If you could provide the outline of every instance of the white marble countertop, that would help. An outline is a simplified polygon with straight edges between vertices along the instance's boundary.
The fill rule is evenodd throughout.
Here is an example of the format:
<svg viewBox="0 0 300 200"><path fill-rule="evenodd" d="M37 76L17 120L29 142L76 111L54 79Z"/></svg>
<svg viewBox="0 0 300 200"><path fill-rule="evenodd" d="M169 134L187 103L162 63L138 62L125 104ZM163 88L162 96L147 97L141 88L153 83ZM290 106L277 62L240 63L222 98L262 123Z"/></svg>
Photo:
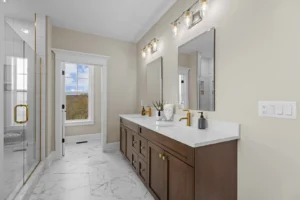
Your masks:
<svg viewBox="0 0 300 200"><path fill-rule="evenodd" d="M152 117L142 116L138 114L125 114L119 116L123 118L146 128L165 136L187 145L194 148L223 142L240 139L240 125L236 123L216 121L214 120L207 120L208 127L204 130L200 130L195 127L197 119L192 119L192 127L188 127L183 125L183 124L178 122L178 116L174 118L174 122L166 122L166 126L156 126L156 118ZM185 124L187 122L184 120Z"/></svg>

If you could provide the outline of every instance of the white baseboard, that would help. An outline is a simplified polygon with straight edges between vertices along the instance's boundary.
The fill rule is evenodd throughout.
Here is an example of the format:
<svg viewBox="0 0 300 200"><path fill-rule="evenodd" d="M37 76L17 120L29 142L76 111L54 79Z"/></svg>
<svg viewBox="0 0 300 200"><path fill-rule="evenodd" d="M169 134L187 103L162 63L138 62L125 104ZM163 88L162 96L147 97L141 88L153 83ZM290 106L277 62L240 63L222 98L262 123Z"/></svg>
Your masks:
<svg viewBox="0 0 300 200"><path fill-rule="evenodd" d="M101 134L99 133L95 133L97 134L88 134L84 135L72 136L68 136L64 139L66 139L66 143L74 143L82 141L86 141L97 140L101 139Z"/></svg>
<svg viewBox="0 0 300 200"><path fill-rule="evenodd" d="M114 143L109 143L104 146L103 151L106 152L110 152L115 151L120 149L120 142L116 142Z"/></svg>
<svg viewBox="0 0 300 200"><path fill-rule="evenodd" d="M45 159L45 168L49 168L53 162L54 161L59 159L59 158L56 151L52 151L49 156Z"/></svg>

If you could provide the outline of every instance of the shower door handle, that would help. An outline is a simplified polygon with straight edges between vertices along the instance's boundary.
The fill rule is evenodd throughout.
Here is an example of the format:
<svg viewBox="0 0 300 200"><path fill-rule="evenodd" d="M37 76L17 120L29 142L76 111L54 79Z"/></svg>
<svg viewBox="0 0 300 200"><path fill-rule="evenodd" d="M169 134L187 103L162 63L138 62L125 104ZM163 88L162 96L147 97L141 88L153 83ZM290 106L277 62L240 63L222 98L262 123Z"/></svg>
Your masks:
<svg viewBox="0 0 300 200"><path fill-rule="evenodd" d="M16 105L14 108L14 119L15 123L19 124L23 124L27 122L28 122L29 118L29 112L28 105L22 104L18 104L20 105ZM26 113L26 117L24 121L18 121L17 116L17 111L18 107L25 107Z"/></svg>

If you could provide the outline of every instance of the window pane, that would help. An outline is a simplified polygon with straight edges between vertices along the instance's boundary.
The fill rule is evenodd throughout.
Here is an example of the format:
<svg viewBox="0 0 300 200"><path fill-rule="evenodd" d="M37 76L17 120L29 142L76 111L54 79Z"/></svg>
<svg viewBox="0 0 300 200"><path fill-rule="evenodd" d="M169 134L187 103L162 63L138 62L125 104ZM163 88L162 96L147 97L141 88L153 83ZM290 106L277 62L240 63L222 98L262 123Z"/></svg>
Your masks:
<svg viewBox="0 0 300 200"><path fill-rule="evenodd" d="M16 111L17 111L17 121L25 121L26 119L26 108L24 107L18 107Z"/></svg>
<svg viewBox="0 0 300 200"><path fill-rule="evenodd" d="M17 105L22 104L27 104L27 92L17 92L17 96L16 103Z"/></svg>
<svg viewBox="0 0 300 200"><path fill-rule="evenodd" d="M67 95L66 98L67 111L66 116L66 120L77 120L88 119L88 94L83 94L81 95Z"/></svg>
<svg viewBox="0 0 300 200"><path fill-rule="evenodd" d="M82 65L78 65L78 78L89 78L89 67L87 66Z"/></svg>
<svg viewBox="0 0 300 200"><path fill-rule="evenodd" d="M67 94L77 94L77 78L65 78L65 90Z"/></svg>
<svg viewBox="0 0 300 200"><path fill-rule="evenodd" d="M17 75L17 88L15 89L20 90L27 90L27 75Z"/></svg>
<svg viewBox="0 0 300 200"><path fill-rule="evenodd" d="M27 69L28 71L27 65L27 61L28 63L27 59L19 58L15 59L17 60L17 74L27 74Z"/></svg>
<svg viewBox="0 0 300 200"><path fill-rule="evenodd" d="M79 95L81 93L88 93L89 91L89 80L87 79L78 79L78 91Z"/></svg>
<svg viewBox="0 0 300 200"><path fill-rule="evenodd" d="M78 77L77 76L77 64L67 63L65 63L65 77L74 78Z"/></svg>

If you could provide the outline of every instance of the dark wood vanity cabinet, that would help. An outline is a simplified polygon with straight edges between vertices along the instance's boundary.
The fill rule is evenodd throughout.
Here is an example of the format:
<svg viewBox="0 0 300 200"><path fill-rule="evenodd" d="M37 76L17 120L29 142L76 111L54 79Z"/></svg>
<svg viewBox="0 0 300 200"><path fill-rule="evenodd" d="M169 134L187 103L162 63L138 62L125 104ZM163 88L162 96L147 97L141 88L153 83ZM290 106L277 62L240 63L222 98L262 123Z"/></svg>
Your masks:
<svg viewBox="0 0 300 200"><path fill-rule="evenodd" d="M120 150L129 161L134 170L156 200L237 200L237 140L226 142L195 148L190 147L186 145L133 123L127 120L121 118L120 138L121 138Z"/></svg>
<svg viewBox="0 0 300 200"><path fill-rule="evenodd" d="M162 158L163 153L164 155L164 150L156 145L155 145L150 142L148 144L148 177L149 175L148 182L148 187L152 195L158 200L162 200L167 199L167 192L166 194L167 188L167 167L166 163Z"/></svg>
<svg viewBox="0 0 300 200"><path fill-rule="evenodd" d="M121 126L120 129L120 150L123 155L127 154L126 153L126 142L127 132L126 134L127 129L125 127Z"/></svg>

